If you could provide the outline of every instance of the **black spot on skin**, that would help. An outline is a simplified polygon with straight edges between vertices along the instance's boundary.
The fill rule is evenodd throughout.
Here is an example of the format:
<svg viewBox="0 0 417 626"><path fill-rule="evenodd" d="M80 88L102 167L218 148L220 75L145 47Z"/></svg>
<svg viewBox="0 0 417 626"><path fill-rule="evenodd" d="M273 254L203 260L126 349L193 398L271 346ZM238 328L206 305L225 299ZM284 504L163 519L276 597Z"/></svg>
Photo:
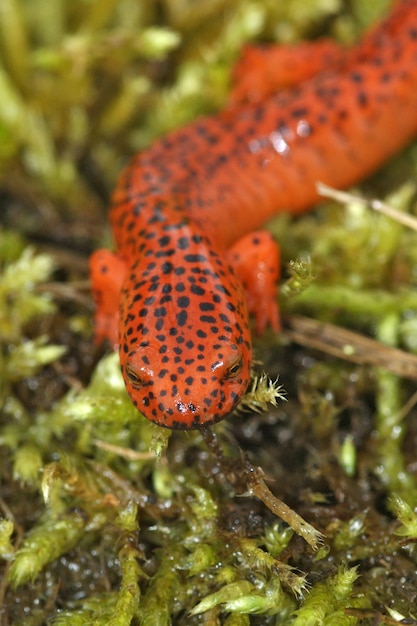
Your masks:
<svg viewBox="0 0 417 626"><path fill-rule="evenodd" d="M184 256L185 261L189 262L190 263L205 263L207 262L207 258L203 255L199 254L188 254Z"/></svg>
<svg viewBox="0 0 417 626"><path fill-rule="evenodd" d="M201 287L195 284L192 284L190 288L191 293L192 293L195 295L203 295L205 294L205 290Z"/></svg>
<svg viewBox="0 0 417 626"><path fill-rule="evenodd" d="M350 73L350 77L352 81L358 84L362 82L363 80L363 75L359 72L355 71Z"/></svg>
<svg viewBox="0 0 417 626"><path fill-rule="evenodd" d="M155 253L150 250L149 253L149 255L155 255L155 257L159 258L163 257L172 256L175 254L175 250L173 249L170 249L166 250L160 250Z"/></svg>
<svg viewBox="0 0 417 626"><path fill-rule="evenodd" d="M368 98L367 94L363 91L360 91L357 97L358 103L361 107L365 107L366 106L368 102Z"/></svg>
<svg viewBox="0 0 417 626"><path fill-rule="evenodd" d="M177 243L177 247L182 250L183 250L189 247L189 241L188 237L182 237L178 239Z"/></svg>
<svg viewBox="0 0 417 626"><path fill-rule="evenodd" d="M176 318L178 326L183 326L187 323L188 317L187 311L184 309L177 314Z"/></svg>
<svg viewBox="0 0 417 626"><path fill-rule="evenodd" d="M177 304L179 308L188 308L190 303L190 300L188 296L182 296L177 299Z"/></svg>
<svg viewBox="0 0 417 626"><path fill-rule="evenodd" d="M201 322L210 323L214 324L216 322L216 318L214 316L208 315L201 315L199 318Z"/></svg>
<svg viewBox="0 0 417 626"><path fill-rule="evenodd" d="M293 109L291 112L291 116L294 118L298 118L305 117L307 116L309 112L307 108L305 107L300 107Z"/></svg>
<svg viewBox="0 0 417 626"><path fill-rule="evenodd" d="M231 294L228 289L224 287L224 286L220 284L216 284L214 287L217 291L221 292L230 297L231 297Z"/></svg>
<svg viewBox="0 0 417 626"><path fill-rule="evenodd" d="M164 262L161 267L162 273L166 275L172 273L174 269L174 267L172 263L170 262Z"/></svg>

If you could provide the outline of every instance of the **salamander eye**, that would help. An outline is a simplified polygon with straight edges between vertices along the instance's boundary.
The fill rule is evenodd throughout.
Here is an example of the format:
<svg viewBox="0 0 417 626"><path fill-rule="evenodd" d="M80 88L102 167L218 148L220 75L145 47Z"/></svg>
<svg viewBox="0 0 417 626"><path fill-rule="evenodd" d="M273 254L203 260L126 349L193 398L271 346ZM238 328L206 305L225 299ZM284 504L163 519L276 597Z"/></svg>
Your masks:
<svg viewBox="0 0 417 626"><path fill-rule="evenodd" d="M142 380L140 377L134 370L130 365L126 365L125 369L126 375L134 388L140 388L142 384Z"/></svg>
<svg viewBox="0 0 417 626"><path fill-rule="evenodd" d="M231 365L227 370L226 373L225 378L229 379L233 379L234 378L241 372L243 364L243 361L242 356L239 356Z"/></svg>

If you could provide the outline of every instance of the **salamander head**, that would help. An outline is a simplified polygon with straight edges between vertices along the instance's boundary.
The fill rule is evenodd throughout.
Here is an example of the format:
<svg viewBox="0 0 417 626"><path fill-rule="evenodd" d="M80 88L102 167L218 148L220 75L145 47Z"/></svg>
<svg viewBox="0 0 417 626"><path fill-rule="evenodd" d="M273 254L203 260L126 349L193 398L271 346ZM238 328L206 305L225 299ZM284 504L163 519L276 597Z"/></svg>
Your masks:
<svg viewBox="0 0 417 626"><path fill-rule="evenodd" d="M193 340L186 340L164 353L170 360L163 364L158 345L142 345L127 357L123 366L127 390L135 405L147 418L161 426L179 429L190 429L214 423L222 419L233 410L248 386L250 371L245 360L245 352L235 343L227 341L212 345L196 344L201 346L200 355L205 351L204 360L198 361L193 354L194 348L187 348L186 343ZM182 346L182 357L176 362L177 346ZM182 339L182 334L176 337Z"/></svg>
<svg viewBox="0 0 417 626"><path fill-rule="evenodd" d="M181 250L176 249L174 264L171 256L149 255L133 266L123 288L120 333L120 361L127 390L135 406L150 420L162 426L179 429L190 429L218 422L233 410L248 387L252 360L249 323L242 287L226 261L216 254L202 236L182 237L171 246L180 243Z"/></svg>

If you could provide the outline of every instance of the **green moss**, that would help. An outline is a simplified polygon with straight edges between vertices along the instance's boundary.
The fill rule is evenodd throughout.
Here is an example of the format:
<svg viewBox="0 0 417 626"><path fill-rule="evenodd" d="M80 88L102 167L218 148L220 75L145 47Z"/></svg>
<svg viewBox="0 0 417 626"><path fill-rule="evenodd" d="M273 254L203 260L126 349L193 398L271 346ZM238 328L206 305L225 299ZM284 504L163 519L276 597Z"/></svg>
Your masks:
<svg viewBox="0 0 417 626"><path fill-rule="evenodd" d="M14 587L27 582L33 581L47 564L73 548L80 540L83 534L84 524L81 516L77 514L61 515L59 519L52 515L46 514L43 520L36 525L26 536L23 544L16 553L8 573L8 580Z"/></svg>
<svg viewBox="0 0 417 626"><path fill-rule="evenodd" d="M322 624L328 626L354 626L357 622L356 618L352 616L348 616L345 611L353 592L353 585L358 576L356 568L348 569L341 568L334 577L330 577L324 582L317 583L310 593L304 604L297 612L297 616L293 622L294 626L310 626Z"/></svg>
<svg viewBox="0 0 417 626"><path fill-rule="evenodd" d="M218 624L242 626L374 624L377 614L413 616L415 589L415 407L410 400L415 386L386 368L349 364L317 351L285 345L287 339L270 335L256 347L273 379L279 374L287 402L277 400L277 386L259 375L245 404L250 410L216 426L220 452L199 433L171 433L153 426L137 413L126 396L116 354L103 357L90 338L91 303L85 281L87 252L107 236L102 203L127 157L166 131L222 106L227 98L230 70L242 44L252 39L291 41L325 32L349 43L376 16L374 0L346 4L338 0L167 2L3 0L0 4L0 195L3 222L15 228L0 230L0 442L2 458L2 516L0 523L0 574L3 611L11 623L146 625ZM416 234L352 201L342 207L331 202L295 222L282 217L274 224L288 266L281 299L284 316L305 313L368 335L383 343L416 353ZM367 184L367 191L406 212L414 212L416 157L415 145ZM315 551L271 513L273 492L325 535L325 544ZM263 412L272 399L276 409Z"/></svg>

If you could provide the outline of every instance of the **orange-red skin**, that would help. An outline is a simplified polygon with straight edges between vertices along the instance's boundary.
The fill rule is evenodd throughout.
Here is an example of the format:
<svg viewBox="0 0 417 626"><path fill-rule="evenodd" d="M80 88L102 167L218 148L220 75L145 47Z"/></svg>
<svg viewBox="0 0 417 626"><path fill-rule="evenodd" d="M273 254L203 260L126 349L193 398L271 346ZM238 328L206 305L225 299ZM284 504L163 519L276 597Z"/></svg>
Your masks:
<svg viewBox="0 0 417 626"><path fill-rule="evenodd" d="M135 157L119 178L110 215L117 251L117 255L101 250L92 256L91 274L96 305L96 338L119 344L122 371L131 400L145 416L164 427L188 429L217 422L233 410L248 386L252 358L247 303L259 333L268 325L279 328L274 289L279 264L269 235L256 231L267 219L284 210L296 214L309 208L317 200L316 181L343 189L368 175L417 134L417 1L401 0L387 19L369 31L358 45L344 53L330 42L317 46L317 63L303 77L325 64L327 70L281 90L278 85L289 80L279 76L265 85L251 77L251 63L256 65L252 75L271 76L271 65L259 59L264 53L249 53L237 73L239 82L225 111L199 120L156 141L150 148ZM243 259L245 249L251 250L249 263ZM308 48L306 56L314 57L314 48ZM277 52L284 60L289 51Z"/></svg>

